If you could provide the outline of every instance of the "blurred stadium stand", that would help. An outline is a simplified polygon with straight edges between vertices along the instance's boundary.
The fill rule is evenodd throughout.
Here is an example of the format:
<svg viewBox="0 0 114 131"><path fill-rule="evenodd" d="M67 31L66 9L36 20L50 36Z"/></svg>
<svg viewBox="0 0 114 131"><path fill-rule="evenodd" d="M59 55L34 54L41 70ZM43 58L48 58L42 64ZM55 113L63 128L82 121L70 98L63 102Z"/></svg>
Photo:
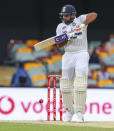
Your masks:
<svg viewBox="0 0 114 131"><path fill-rule="evenodd" d="M113 32L113 20L111 15L109 15L113 12L114 1L111 0L108 7L107 5L107 1L91 0L84 1L84 0L71 1L61 0L62 1L53 0L47 1L39 0L18 1L13 0L8 2L2 1L0 3L0 19L1 17L0 26L0 72L2 77L0 77L0 86L10 86L10 82L13 75L18 68L18 63L23 61L25 69L28 73L32 81L32 85L37 87L39 86L43 86L47 85L47 74L61 74L61 58L64 51L63 47L58 50L52 47L47 48L38 52L33 49L32 46L40 41L55 35L55 30L57 25L60 21L59 15L61 8L64 4L71 4L75 6L77 11L77 17L82 14L86 14L86 13L94 11L98 13L98 19L93 23L89 25L88 34L89 45L88 47L90 56L89 73L88 88L105 87L113 87L114 81L114 34L109 33ZM101 71L101 63L107 66L105 71L107 75L107 71L109 75L108 80L104 80L100 81L99 78L99 71ZM110 34L108 41L107 40L109 34ZM102 76L104 74L101 72Z"/></svg>
<svg viewBox="0 0 114 131"><path fill-rule="evenodd" d="M47 86L47 76L51 74L57 74L61 75L61 64L62 54L64 53L64 49L63 48L57 49L56 48L52 46L48 47L45 49L40 51L36 51L33 49L33 45L38 42L40 41L36 40L27 40L25 43L21 40L11 40L8 46L9 48L9 55L15 66L11 67L5 66L0 67L1 69L2 79L1 77L0 80L0 85L3 86L10 86L10 83L12 75L13 75L17 68L18 63L23 62L24 64L24 68L27 72L31 80L33 88L34 87L42 87ZM105 48L105 47L107 43L103 43L100 41L90 41L89 44L90 62L89 67L88 88L103 88L107 87L114 88L114 50L112 47L111 49L107 51ZM57 80L57 86L59 86L59 80ZM102 65L106 66L104 67L106 68L102 69ZM3 74L3 70L2 69L5 69ZM8 72L8 75L5 74ZM108 79L107 77L106 75L108 75ZM102 79L100 78L101 76L102 78ZM3 82L6 81L8 82ZM96 60L97 58L97 62Z"/></svg>

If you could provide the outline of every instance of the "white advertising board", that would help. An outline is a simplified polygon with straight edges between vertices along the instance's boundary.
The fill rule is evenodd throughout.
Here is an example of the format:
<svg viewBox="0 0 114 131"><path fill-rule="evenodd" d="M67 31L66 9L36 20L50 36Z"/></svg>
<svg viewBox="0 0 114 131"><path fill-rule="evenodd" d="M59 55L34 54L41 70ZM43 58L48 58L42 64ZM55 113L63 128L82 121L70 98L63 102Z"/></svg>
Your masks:
<svg viewBox="0 0 114 131"><path fill-rule="evenodd" d="M47 88L0 88L0 120L47 120ZM85 117L85 121L114 121L114 90L112 89L88 89L87 93L86 110ZM57 102L57 120L59 120L59 91L57 88L57 98L56 96ZM53 97L52 90L51 91L51 120L53 119L52 106L52 95ZM40 99L43 99L43 103L42 104L40 103L39 102ZM63 114L65 114L65 111L63 107Z"/></svg>

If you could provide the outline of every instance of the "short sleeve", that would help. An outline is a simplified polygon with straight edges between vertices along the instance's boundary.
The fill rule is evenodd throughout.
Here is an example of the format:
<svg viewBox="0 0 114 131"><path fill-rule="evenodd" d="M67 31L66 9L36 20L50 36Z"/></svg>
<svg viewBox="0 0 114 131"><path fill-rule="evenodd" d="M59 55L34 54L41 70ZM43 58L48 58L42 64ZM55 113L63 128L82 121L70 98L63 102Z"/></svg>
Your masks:
<svg viewBox="0 0 114 131"><path fill-rule="evenodd" d="M86 16L86 14L82 15L81 14L78 18L80 21L82 25L86 19L87 14Z"/></svg>
<svg viewBox="0 0 114 131"><path fill-rule="evenodd" d="M59 24L56 29L56 35L61 35L62 33L61 29L61 25Z"/></svg>

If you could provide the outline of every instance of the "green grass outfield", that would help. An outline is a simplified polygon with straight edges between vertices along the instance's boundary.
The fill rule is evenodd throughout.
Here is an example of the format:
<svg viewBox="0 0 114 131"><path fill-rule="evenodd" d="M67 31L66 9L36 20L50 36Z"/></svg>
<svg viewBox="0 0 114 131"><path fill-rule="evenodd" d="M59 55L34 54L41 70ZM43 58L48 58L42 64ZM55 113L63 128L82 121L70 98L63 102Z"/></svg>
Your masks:
<svg viewBox="0 0 114 131"><path fill-rule="evenodd" d="M114 123L112 122L94 122L78 123L67 123L56 121L57 122L49 121L51 122L43 121L15 121L11 122L13 121L8 121L6 122L0 121L0 131L114 131Z"/></svg>

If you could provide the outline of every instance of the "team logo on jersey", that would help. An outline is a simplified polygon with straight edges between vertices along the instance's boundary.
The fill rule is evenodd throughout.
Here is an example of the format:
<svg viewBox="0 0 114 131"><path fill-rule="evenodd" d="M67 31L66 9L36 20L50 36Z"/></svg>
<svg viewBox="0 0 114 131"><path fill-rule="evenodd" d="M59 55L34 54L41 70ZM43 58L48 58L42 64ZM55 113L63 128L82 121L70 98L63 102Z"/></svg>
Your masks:
<svg viewBox="0 0 114 131"><path fill-rule="evenodd" d="M74 22L72 22L72 26L76 26L76 23Z"/></svg>
<svg viewBox="0 0 114 131"><path fill-rule="evenodd" d="M66 12L66 7L63 7L62 12Z"/></svg>
<svg viewBox="0 0 114 131"><path fill-rule="evenodd" d="M63 26L62 29L64 30L66 27L67 26Z"/></svg>

